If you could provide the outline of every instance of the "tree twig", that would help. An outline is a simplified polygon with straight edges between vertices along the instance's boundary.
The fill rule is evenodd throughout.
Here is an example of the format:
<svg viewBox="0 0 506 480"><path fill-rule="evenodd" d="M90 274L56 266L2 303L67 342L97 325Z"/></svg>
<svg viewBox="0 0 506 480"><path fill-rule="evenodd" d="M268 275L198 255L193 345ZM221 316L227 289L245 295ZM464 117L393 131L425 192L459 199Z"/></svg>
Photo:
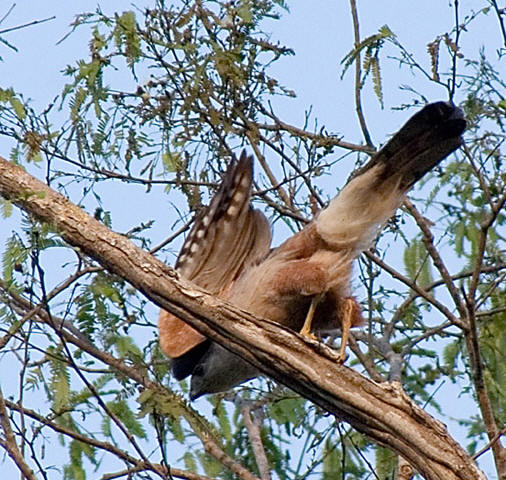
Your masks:
<svg viewBox="0 0 506 480"><path fill-rule="evenodd" d="M370 136L362 109L361 94L362 83L361 64L361 56L358 50L360 43L359 21L356 0L350 0L351 11L353 20L354 42L355 49L357 49L355 59L355 107L363 135L366 143L369 147L374 148L374 146Z"/></svg>
<svg viewBox="0 0 506 480"><path fill-rule="evenodd" d="M243 401L241 409L244 425L248 434L260 475L261 480L270 480L271 476L269 464L261 436L261 422L258 416L258 410L252 409L248 401Z"/></svg>
<svg viewBox="0 0 506 480"><path fill-rule="evenodd" d="M23 476L29 480L37 480L36 475L26 462L16 442L16 440L10 424L9 416L7 410L5 400L2 392L0 389L0 424L4 433L4 438L0 438L0 446L2 446L15 463Z"/></svg>
<svg viewBox="0 0 506 480"><path fill-rule="evenodd" d="M56 17L57 16L52 16L44 19L38 20L36 20L23 24L13 27L8 28L1 30L0 31L0 35L14 31L26 28L35 25L47 22L55 19Z"/></svg>

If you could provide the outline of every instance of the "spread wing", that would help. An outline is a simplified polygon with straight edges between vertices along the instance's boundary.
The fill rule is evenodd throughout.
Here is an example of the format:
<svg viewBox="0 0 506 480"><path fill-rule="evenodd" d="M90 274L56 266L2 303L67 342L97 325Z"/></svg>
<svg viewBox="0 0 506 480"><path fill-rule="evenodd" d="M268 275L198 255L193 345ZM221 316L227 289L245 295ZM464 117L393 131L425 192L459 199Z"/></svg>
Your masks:
<svg viewBox="0 0 506 480"><path fill-rule="evenodd" d="M252 264L264 258L269 251L271 238L270 226L264 215L250 206L252 183L252 158L243 152L239 160L228 169L218 190L207 207L197 218L183 245L175 266L182 276L215 295L223 296L241 272ZM160 343L162 350L170 357L175 358L179 357L204 341L205 337L176 317L162 310L159 317Z"/></svg>
<svg viewBox="0 0 506 480"><path fill-rule="evenodd" d="M461 110L448 102L437 102L428 105L412 117L408 121L370 161L366 164L320 214L316 221L318 232L325 241L336 247L349 248L357 253L368 248L385 223L393 214L402 201L407 190L426 173L462 144L461 135L465 128L466 123Z"/></svg>
<svg viewBox="0 0 506 480"><path fill-rule="evenodd" d="M405 192L420 178L462 143L461 135L465 128L465 121L461 111L450 103L440 102L428 105L412 117L370 161L341 191L319 215L316 220L276 249L263 261L245 272L234 284L229 296L230 300L248 311L299 330L310 307L311 297L324 294L314 314L315 328L336 328L336 312L343 331L343 345L346 329L361 322L360 309L349 293L352 262L362 250L368 248L373 239L403 200ZM190 398L194 399L204 394L225 391L258 374L253 367L218 344L212 343L207 350L192 358L184 373L192 375L191 381ZM352 308L347 312L343 306L351 304ZM342 322L344 316L348 317L349 323Z"/></svg>

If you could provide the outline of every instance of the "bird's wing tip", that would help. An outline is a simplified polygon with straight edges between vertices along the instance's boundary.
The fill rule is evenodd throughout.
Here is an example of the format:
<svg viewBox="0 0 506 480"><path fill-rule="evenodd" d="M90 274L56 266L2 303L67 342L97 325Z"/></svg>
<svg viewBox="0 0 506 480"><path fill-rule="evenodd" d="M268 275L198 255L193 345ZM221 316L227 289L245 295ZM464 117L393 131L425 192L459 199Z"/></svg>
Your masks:
<svg viewBox="0 0 506 480"><path fill-rule="evenodd" d="M204 336L181 320L168 312L161 309L158 322L160 346L163 352L170 358L178 358L198 345L206 340Z"/></svg>

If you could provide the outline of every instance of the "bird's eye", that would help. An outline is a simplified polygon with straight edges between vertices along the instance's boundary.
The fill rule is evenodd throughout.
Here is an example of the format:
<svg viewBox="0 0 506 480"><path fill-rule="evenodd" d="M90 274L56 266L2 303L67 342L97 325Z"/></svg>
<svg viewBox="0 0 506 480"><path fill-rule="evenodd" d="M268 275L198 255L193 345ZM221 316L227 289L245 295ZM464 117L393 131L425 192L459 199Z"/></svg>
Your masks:
<svg viewBox="0 0 506 480"><path fill-rule="evenodd" d="M201 376L204 374L204 369L202 365L200 364L196 366L192 374L192 375Z"/></svg>

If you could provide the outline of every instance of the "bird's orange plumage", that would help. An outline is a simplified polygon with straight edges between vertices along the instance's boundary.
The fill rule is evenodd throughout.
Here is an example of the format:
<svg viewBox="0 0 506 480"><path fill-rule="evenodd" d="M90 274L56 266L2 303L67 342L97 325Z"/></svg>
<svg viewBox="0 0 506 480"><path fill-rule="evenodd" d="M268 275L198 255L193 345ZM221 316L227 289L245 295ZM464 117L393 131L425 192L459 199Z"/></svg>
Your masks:
<svg viewBox="0 0 506 480"><path fill-rule="evenodd" d="M228 170L220 188L207 209L196 221L182 249L176 267L185 278L261 318L269 319L297 331L309 332L308 326L319 335L343 327L343 349L348 328L362 324L361 308L352 295L350 284L353 261L374 239L384 224L403 201L405 192L424 174L460 145L465 122L459 109L448 103L439 102L427 106L408 121L405 125L340 192L312 223L270 252L270 228L264 215L250 206L252 179L252 159L243 153L240 160ZM173 370L177 379L192 374L191 396L195 398L203 394L226 390L259 373L253 367L221 347L206 340L202 335L167 312L162 311L159 319L160 343L164 353L173 358Z"/></svg>

